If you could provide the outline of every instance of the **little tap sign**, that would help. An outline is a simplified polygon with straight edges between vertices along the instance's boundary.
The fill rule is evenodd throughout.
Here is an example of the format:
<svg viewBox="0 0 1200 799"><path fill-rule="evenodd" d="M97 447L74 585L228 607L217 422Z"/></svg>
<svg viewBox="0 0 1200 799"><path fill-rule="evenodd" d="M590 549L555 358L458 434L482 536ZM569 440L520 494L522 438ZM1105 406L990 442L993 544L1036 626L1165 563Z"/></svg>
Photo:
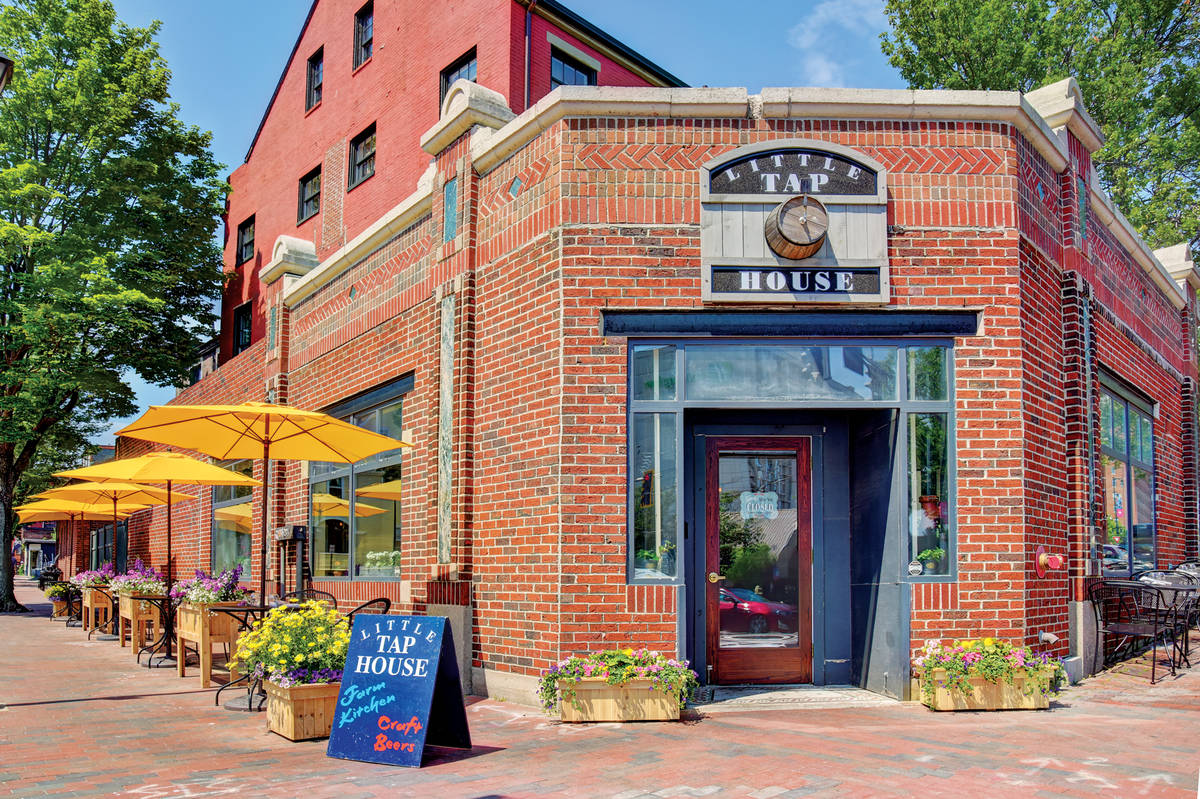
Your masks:
<svg viewBox="0 0 1200 799"><path fill-rule="evenodd" d="M471 744L451 630L445 617L400 616L359 614L355 619L327 754L332 757L419 768L425 744L470 749Z"/></svg>

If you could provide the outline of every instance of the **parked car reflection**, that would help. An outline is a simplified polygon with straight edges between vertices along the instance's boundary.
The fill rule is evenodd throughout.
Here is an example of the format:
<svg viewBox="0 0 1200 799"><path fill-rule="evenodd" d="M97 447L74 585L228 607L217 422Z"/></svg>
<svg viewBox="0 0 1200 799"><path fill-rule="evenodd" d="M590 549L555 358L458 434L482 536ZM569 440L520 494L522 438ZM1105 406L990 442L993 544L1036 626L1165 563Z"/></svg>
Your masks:
<svg viewBox="0 0 1200 799"><path fill-rule="evenodd" d="M797 609L794 605L768 600L752 590L744 588L721 588L719 600L720 618L720 627L722 632L745 632L757 635L774 631L793 633L797 630Z"/></svg>

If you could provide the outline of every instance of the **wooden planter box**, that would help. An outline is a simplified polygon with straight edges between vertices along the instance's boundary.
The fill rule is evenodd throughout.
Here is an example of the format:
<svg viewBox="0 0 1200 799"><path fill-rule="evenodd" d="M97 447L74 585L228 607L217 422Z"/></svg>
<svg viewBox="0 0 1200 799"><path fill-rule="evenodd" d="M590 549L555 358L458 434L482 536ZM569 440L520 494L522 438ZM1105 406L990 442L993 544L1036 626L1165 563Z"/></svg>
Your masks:
<svg viewBox="0 0 1200 799"><path fill-rule="evenodd" d="M82 598L83 616L82 625L84 630L88 631L95 627L103 627L111 620L111 602L106 588L104 593L92 587L84 587L82 591Z"/></svg>
<svg viewBox="0 0 1200 799"><path fill-rule="evenodd" d="M266 711L269 730L293 741L330 737L341 682L321 684L298 685L287 688L281 687L270 681L266 681L267 705Z"/></svg>
<svg viewBox="0 0 1200 799"><path fill-rule="evenodd" d="M1021 672L1014 674L1012 684L1002 679L994 683L982 677L968 677L971 689L969 694L956 690L949 690L939 684L946 680L946 672L942 669L936 669L929 675L936 685L931 700L923 689L920 694L922 703L934 710L942 711L961 710L999 710L1046 709L1049 705L1049 695L1037 692L1030 694L1026 692L1027 675ZM926 676L915 670L914 675L918 677L918 684L922 685Z"/></svg>
<svg viewBox="0 0 1200 799"><path fill-rule="evenodd" d="M127 594L118 594L118 619L117 634L121 648L126 645L126 635L128 631L134 656L138 655L139 650L159 635L162 629L161 612L158 605L139 596ZM164 599L166 595L146 595L154 599ZM147 638L147 628L151 629L149 638Z"/></svg>
<svg viewBox="0 0 1200 799"><path fill-rule="evenodd" d="M59 618L67 615L69 602L61 600L51 599L52 609L52 618Z"/></svg>
<svg viewBox="0 0 1200 799"><path fill-rule="evenodd" d="M218 607L240 607L240 602L204 603L182 602L177 610L175 628L177 649L180 655L177 659L177 670L180 677L186 676L185 642L189 641L195 644L199 653L201 684L204 689L210 687L212 668L212 644L224 644L228 646L230 664L234 658L238 633L238 624L234 618L226 614L212 613L210 609ZM236 679L236 671L229 665L231 679Z"/></svg>
<svg viewBox="0 0 1200 799"><path fill-rule="evenodd" d="M566 691L573 687L575 694L574 701L564 697L560 703L560 714L562 722L613 722L678 720L680 716L680 707L675 697L654 689L652 681L647 679L635 679L621 685L611 685L602 678L585 678L577 683L559 683L559 688L565 697Z"/></svg>

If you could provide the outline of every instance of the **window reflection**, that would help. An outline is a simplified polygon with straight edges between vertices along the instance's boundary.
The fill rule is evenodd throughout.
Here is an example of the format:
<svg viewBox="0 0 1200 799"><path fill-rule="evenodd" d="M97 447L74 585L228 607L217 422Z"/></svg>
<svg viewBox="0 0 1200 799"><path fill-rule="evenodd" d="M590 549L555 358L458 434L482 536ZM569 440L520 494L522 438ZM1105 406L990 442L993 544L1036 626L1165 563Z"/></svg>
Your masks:
<svg viewBox="0 0 1200 799"><path fill-rule="evenodd" d="M1104 392L1100 396L1101 452L1100 487L1103 495L1104 513L1102 536L1097 555L1101 560L1105 575L1120 576L1156 567L1153 455L1153 422L1151 417L1116 394Z"/></svg>
<svg viewBox="0 0 1200 799"><path fill-rule="evenodd" d="M633 418L633 469L631 475L631 492L634 504L633 515L634 575L639 578L672 577L677 571L677 502L677 480L676 457L677 419L676 414L635 414Z"/></svg>
<svg viewBox="0 0 1200 799"><path fill-rule="evenodd" d="M908 515L911 566L910 573L929 575L944 575L950 572L951 555L949 543L949 509L948 502L949 470L947 424L948 418L946 413L909 413L908 418Z"/></svg>
<svg viewBox="0 0 1200 799"><path fill-rule="evenodd" d="M796 400L817 399L840 400L891 400L896 398L897 347L868 347L705 345L688 348L686 360L687 398L691 400Z"/></svg>

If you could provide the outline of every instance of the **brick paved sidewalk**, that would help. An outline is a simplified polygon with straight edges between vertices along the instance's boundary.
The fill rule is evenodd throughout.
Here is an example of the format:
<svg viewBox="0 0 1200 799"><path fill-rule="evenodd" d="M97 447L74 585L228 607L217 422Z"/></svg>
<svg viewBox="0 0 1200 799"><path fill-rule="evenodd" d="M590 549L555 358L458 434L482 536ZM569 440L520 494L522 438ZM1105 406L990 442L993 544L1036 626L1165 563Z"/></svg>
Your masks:
<svg viewBox="0 0 1200 799"><path fill-rule="evenodd" d="M437 749L420 771L325 758L325 742L291 743L266 731L264 714L235 713L213 706L213 689L200 689L198 677L177 678L173 670L136 668L131 653L112 642L87 642L83 631L48 620L49 605L25 582L17 596L40 613L0 616L0 795L24 797L345 797L404 796L427 797L714 797L881 796L1196 797L1200 755L1200 669L1149 687L1143 678L1107 674L1065 693L1049 712L935 714L914 703L850 708L725 712L688 723L564 725L548 721L535 710L492 700L474 701L467 710L475 748L469 754Z"/></svg>

